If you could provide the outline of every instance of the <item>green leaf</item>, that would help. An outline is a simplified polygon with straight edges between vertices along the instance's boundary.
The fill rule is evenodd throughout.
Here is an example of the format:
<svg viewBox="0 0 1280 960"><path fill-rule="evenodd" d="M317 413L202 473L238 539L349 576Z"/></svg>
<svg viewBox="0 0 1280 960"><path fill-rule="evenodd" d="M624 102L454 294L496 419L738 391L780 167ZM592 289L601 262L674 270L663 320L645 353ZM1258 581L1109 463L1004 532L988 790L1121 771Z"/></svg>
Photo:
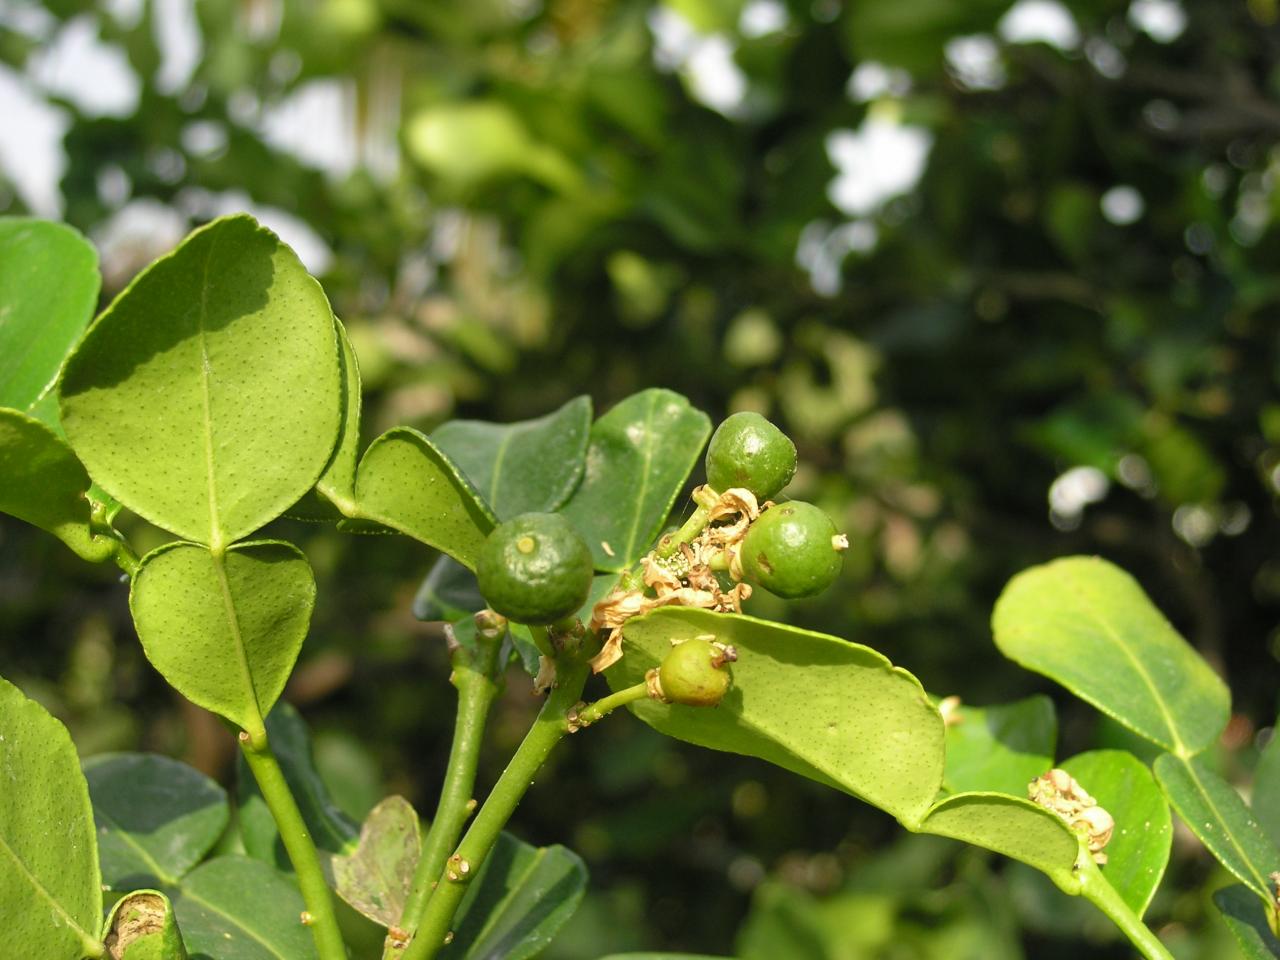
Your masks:
<svg viewBox="0 0 1280 960"><path fill-rule="evenodd" d="M730 960L728 958L706 955L680 954L669 953L629 953L625 954L611 954L601 960Z"/></svg>
<svg viewBox="0 0 1280 960"><path fill-rule="evenodd" d="M415 596L412 609L416 618L425 621L456 621L469 616L485 608L486 604L480 593L474 573L449 556L443 555L437 560L420 586Z"/></svg>
<svg viewBox="0 0 1280 960"><path fill-rule="evenodd" d="M172 900L189 954L196 960L316 960L317 955L311 933L298 919L305 908L302 897L288 877L258 860L237 856L226 856L207 861L185 877Z"/></svg>
<svg viewBox="0 0 1280 960"><path fill-rule="evenodd" d="M1280 848L1280 737L1273 735L1260 756L1254 772L1254 780L1252 796L1252 808L1255 816L1273 843Z"/></svg>
<svg viewBox="0 0 1280 960"><path fill-rule="evenodd" d="M152 264L107 308L69 359L60 386L63 423L72 445L97 483L123 505L168 531L218 549L247 535L282 513L314 485L329 462L338 436L342 396L341 369L333 316L323 292L291 250L249 216L240 215L219 219L191 234L174 252Z"/></svg>
<svg viewBox="0 0 1280 960"><path fill-rule="evenodd" d="M946 753L943 786L952 793L987 791L1000 792L1016 796L1024 795L1029 782L1052 768L1057 734L1056 718L1052 701L1040 694L1013 703L982 708L960 705L948 721L946 732Z"/></svg>
<svg viewBox="0 0 1280 960"><path fill-rule="evenodd" d="M377 438L362 457L357 475L356 496L361 517L394 529L448 554L473 571L480 547L496 523L492 511L454 464L423 434L408 427L396 427Z"/></svg>
<svg viewBox="0 0 1280 960"><path fill-rule="evenodd" d="M1009 582L996 605L992 621L996 644L1005 655L1030 670L1044 674L1131 729L1181 756L1191 756L1213 743L1229 718L1230 696L1226 686L1153 605L1137 583L1121 569L1099 558L1069 557L1024 571Z"/></svg>
<svg viewBox="0 0 1280 960"><path fill-rule="evenodd" d="M291 705L282 701L267 715L266 726L269 741L288 785L300 809L309 833L323 857L349 853L355 851L359 828L332 800L315 764L309 732L303 719ZM292 867L271 814L242 755L237 758L237 817L245 850L251 856L290 872Z"/></svg>
<svg viewBox="0 0 1280 960"><path fill-rule="evenodd" d="M473 482L499 519L507 519L526 512L552 512L564 504L582 478L592 412L591 398L581 395L541 418L506 424L464 420L449 421L433 432L430 439Z"/></svg>
<svg viewBox="0 0 1280 960"><path fill-rule="evenodd" d="M1184 759L1165 753L1157 759L1154 767L1157 780L1178 815L1218 861L1266 902L1273 902L1273 889L1268 877L1280 869L1280 854L1234 788L1198 759Z"/></svg>
<svg viewBox="0 0 1280 960"><path fill-rule="evenodd" d="M562 510L589 542L598 570L618 572L626 568L646 552L661 530L711 431L708 416L690 406L686 398L666 389L648 389L621 401L592 425L583 480Z"/></svg>
<svg viewBox="0 0 1280 960"><path fill-rule="evenodd" d="M920 822L940 788L943 770L943 723L915 678L872 649L834 637L748 617L671 606L627 622L623 658L605 674L614 691L642 682L646 671L660 664L673 642L707 634L735 647L739 658L731 667L733 686L717 708L696 708L644 700L631 706L636 715L660 732L706 747L755 756L862 798L910 825Z"/></svg>
<svg viewBox="0 0 1280 960"><path fill-rule="evenodd" d="M1064 890L1075 893L1079 885L1072 871L1081 846L1074 833L1056 815L1026 799L995 793L964 793L945 798L932 808L919 827L919 831L952 838L989 849L1025 863L1042 871Z"/></svg>
<svg viewBox="0 0 1280 960"><path fill-rule="evenodd" d="M1246 886L1235 885L1214 892L1213 899L1240 947L1245 960L1273 960L1280 957L1280 942L1268 926L1264 907L1257 897Z"/></svg>
<svg viewBox="0 0 1280 960"><path fill-rule="evenodd" d="M176 543L160 547L145 556L133 580L129 604L146 656L167 681L189 700L216 713L247 731L256 743L263 737L264 719L283 690L305 637L315 600L315 583L306 559L295 546L277 540L237 544L220 556L196 544Z"/></svg>
<svg viewBox="0 0 1280 960"><path fill-rule="evenodd" d="M1168 804L1146 765L1126 751L1100 750L1080 754L1060 764L1115 820L1115 829L1105 851L1109 861L1101 868L1101 874L1139 918L1143 916L1160 883L1169 859L1172 840L1172 819Z"/></svg>
<svg viewBox="0 0 1280 960"><path fill-rule="evenodd" d="M188 765L154 754L121 753L98 755L83 764L97 827L102 879L108 889L126 891L148 886L173 885L207 855L222 834L230 817L226 793L218 784Z"/></svg>
<svg viewBox="0 0 1280 960"><path fill-rule="evenodd" d="M90 486L90 478L67 444L44 424L15 410L0 408L0 478L0 510L52 533L84 559L99 562L110 558L115 546L110 538L93 534L90 528L90 505L86 495Z"/></svg>
<svg viewBox="0 0 1280 960"><path fill-rule="evenodd" d="M0 782L6 786L0 793L0 943L0 956L39 958L43 960L79 960L86 952L100 955L102 947L96 936L102 922L102 899L97 848L89 797L72 741L65 727L34 701L28 699L14 686L0 677Z"/></svg>
<svg viewBox="0 0 1280 960"><path fill-rule="evenodd" d="M188 958L171 903L163 893L155 890L140 890L123 896L114 906L104 926L104 939L110 958L121 960L184 960Z"/></svg>
<svg viewBox="0 0 1280 960"><path fill-rule="evenodd" d="M332 864L336 891L348 904L373 921L385 927L397 925L400 921L421 853L421 841L419 819L411 804L401 796L390 796L382 801L370 812L361 828L357 849L349 855L335 857Z"/></svg>
<svg viewBox="0 0 1280 960"><path fill-rule="evenodd" d="M80 337L96 308L100 283L95 249L78 232L66 225L24 218L0 218L0 406L26 412L58 431L57 406L43 401L53 394L53 387L65 357Z"/></svg>
<svg viewBox="0 0 1280 960"><path fill-rule="evenodd" d="M572 915L586 890L587 870L579 857L563 846L536 848L503 832L462 900L454 926L455 940L440 953L441 960L525 960L540 953Z"/></svg>

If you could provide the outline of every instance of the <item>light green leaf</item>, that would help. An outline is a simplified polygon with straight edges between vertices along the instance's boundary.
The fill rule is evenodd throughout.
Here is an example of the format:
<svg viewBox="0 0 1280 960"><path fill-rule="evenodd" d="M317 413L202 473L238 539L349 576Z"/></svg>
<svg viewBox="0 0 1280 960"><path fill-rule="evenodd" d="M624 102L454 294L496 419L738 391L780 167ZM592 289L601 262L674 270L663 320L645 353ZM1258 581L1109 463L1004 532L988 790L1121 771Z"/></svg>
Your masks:
<svg viewBox="0 0 1280 960"><path fill-rule="evenodd" d="M579 857L563 846L536 848L503 832L462 900L454 926L454 941L440 953L441 960L525 960L540 953L572 915L586 890L587 870Z"/></svg>
<svg viewBox="0 0 1280 960"><path fill-rule="evenodd" d="M1273 735L1260 756L1254 772L1254 781L1252 795L1252 807L1254 815L1275 846L1280 847L1280 737Z"/></svg>
<svg viewBox="0 0 1280 960"><path fill-rule="evenodd" d="M116 903L107 919L104 929L104 938L110 958L122 960L184 960L188 958L171 903L163 893L155 890L139 890L123 897Z"/></svg>
<svg viewBox="0 0 1280 960"><path fill-rule="evenodd" d="M396 427L376 439L363 456L357 473L356 496L360 516L405 534L446 553L473 571L481 544L496 524L492 511L458 469L428 438L412 428Z"/></svg>
<svg viewBox="0 0 1280 960"><path fill-rule="evenodd" d="M173 904L187 949L192 957L214 960L316 960L317 954L311 934L299 919L305 907L300 893L288 877L258 860L236 856L224 856L208 861L187 875L173 897Z"/></svg>
<svg viewBox="0 0 1280 960"><path fill-rule="evenodd" d="M96 936L101 926L102 902L97 848L89 797L72 741L65 727L34 701L27 699L15 686L0 678L0 782L6 786L0 792L0 957L78 960L86 953L101 955L102 946Z"/></svg>
<svg viewBox="0 0 1280 960"><path fill-rule="evenodd" d="M1060 764L1115 820L1115 829L1105 851L1109 861L1101 868L1101 874L1140 919L1143 915L1160 883L1169 859L1172 840L1172 819L1167 802L1146 765L1126 751L1100 750L1080 754Z"/></svg>
<svg viewBox="0 0 1280 960"><path fill-rule="evenodd" d="M352 907L381 926L390 927L400 922L421 852L421 841L419 819L411 804L401 796L390 796L381 801L368 815L361 829L357 848L352 854L335 857L332 864L336 893Z"/></svg>
<svg viewBox="0 0 1280 960"><path fill-rule="evenodd" d="M167 681L189 700L220 715L248 732L255 743L264 736L264 719L283 690L305 638L315 600L315 583L306 559L295 546L277 540L238 544L220 556L196 544L176 543L162 546L144 557L131 585L130 608L146 656Z"/></svg>
<svg viewBox="0 0 1280 960"><path fill-rule="evenodd" d="M1014 796L1024 795L1029 782L1052 768L1057 734L1056 718L1052 701L1041 694L1013 703L982 708L960 705L949 719L946 732L946 762L943 785L946 790L953 793L987 791L1007 793Z"/></svg>
<svg viewBox="0 0 1280 960"><path fill-rule="evenodd" d="M433 432L430 439L476 486L499 519L507 519L529 511L551 512L563 505L582 478L592 412L590 397L578 397L544 417L508 424L463 420L449 421Z"/></svg>
<svg viewBox="0 0 1280 960"><path fill-rule="evenodd" d="M152 885L172 885L203 859L221 835L230 817L226 793L218 784L188 765L154 754L121 753L98 755L83 764L98 832L103 884L111 890L126 891Z"/></svg>
<svg viewBox="0 0 1280 960"><path fill-rule="evenodd" d="M334 802L315 764L309 732L303 719L290 704L281 700L267 717L266 726L269 741L288 785L300 809L309 833L325 861L334 855L349 854L356 849L359 828ZM246 853L289 873L292 866L279 835L275 822L242 755L237 756L237 819Z"/></svg>
<svg viewBox="0 0 1280 960"><path fill-rule="evenodd" d="M1079 887L1072 871L1081 846L1075 835L1056 815L1026 799L995 793L964 793L945 798L931 809L919 827L919 831L949 837L992 850L1041 870L1065 891L1075 893Z"/></svg>
<svg viewBox="0 0 1280 960"><path fill-rule="evenodd" d="M1268 926L1264 907L1255 894L1244 885L1235 885L1214 892L1213 899L1240 947L1245 960L1273 960L1280 957L1280 942Z"/></svg>
<svg viewBox="0 0 1280 960"><path fill-rule="evenodd" d="M59 430L56 404L47 403L64 359L83 332L96 308L100 283L95 249L77 232L67 225L25 218L0 218L0 407L16 409L37 418L55 431Z"/></svg>
<svg viewBox="0 0 1280 960"><path fill-rule="evenodd" d="M995 607L993 625L996 644L1005 655L1025 667L1048 676L1132 730L1182 756L1191 756L1213 743L1229 718L1230 698L1227 687L1153 605L1132 576L1100 558L1070 557L1029 569L1010 580Z"/></svg>
<svg viewBox="0 0 1280 960"><path fill-rule="evenodd" d="M1235 789L1198 759L1184 759L1165 753L1157 759L1154 767L1157 780L1178 815L1220 863L1265 901L1273 902L1273 889L1269 876L1280 869L1280 855Z"/></svg>
<svg viewBox="0 0 1280 960"><path fill-rule="evenodd" d="M647 670L660 664L673 642L707 634L735 647L739 658L730 668L734 685L717 708L699 708L642 700L631 707L637 716L662 733L710 748L755 756L860 797L910 825L920 822L940 788L943 770L943 723L915 678L872 649L833 637L763 620L696 609L668 607L629 621L625 628L624 657L605 674L614 691L641 682Z"/></svg>
<svg viewBox="0 0 1280 960"><path fill-rule="evenodd" d="M313 486L329 462L338 436L342 398L341 369L333 316L323 292L291 250L249 216L240 215L219 219L191 234L174 252L150 265L103 313L68 360L60 387L62 420L72 445L97 483L123 505L163 528L217 550L249 534L283 512Z"/></svg>
<svg viewBox="0 0 1280 960"><path fill-rule="evenodd" d="M88 475L67 444L44 424L15 410L0 408L0 510L52 533L84 559L99 562L110 558L115 546L110 538L92 533L90 527L90 504L86 497L91 483Z"/></svg>
<svg viewBox="0 0 1280 960"><path fill-rule="evenodd" d="M596 421L591 430L583 480L562 510L588 541L598 570L617 572L626 568L646 552L661 530L711 431L708 416L690 406L686 398L666 389L648 389L623 400Z"/></svg>

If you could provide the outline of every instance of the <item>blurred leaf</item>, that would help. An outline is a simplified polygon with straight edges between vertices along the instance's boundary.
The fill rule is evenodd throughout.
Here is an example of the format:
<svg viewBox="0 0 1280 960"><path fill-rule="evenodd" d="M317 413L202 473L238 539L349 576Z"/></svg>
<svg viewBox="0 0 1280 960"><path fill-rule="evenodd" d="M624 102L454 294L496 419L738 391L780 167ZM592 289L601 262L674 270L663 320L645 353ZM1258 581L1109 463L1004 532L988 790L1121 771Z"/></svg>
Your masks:
<svg viewBox="0 0 1280 960"><path fill-rule="evenodd" d="M707 635L736 648L739 658L730 668L734 685L717 708L708 709L641 701L631 706L636 715L660 732L699 745L763 758L784 768L858 796L909 825L918 824L941 786L944 726L916 679L874 650L830 636L744 616L717 614L698 609L667 607L626 623L623 659L605 673L614 691L643 681L646 670L659 665L674 641Z"/></svg>
<svg viewBox="0 0 1280 960"><path fill-rule="evenodd" d="M421 853L419 819L411 804L401 796L390 796L378 804L369 814L362 825L356 850L350 854L335 857L332 864L336 892L346 902L368 918L385 927L397 925L400 921Z"/></svg>
<svg viewBox="0 0 1280 960"><path fill-rule="evenodd" d="M955 793L983 791L1002 792L1017 796L1024 795L1029 782L1052 767L1057 734L1057 723L1052 701L1041 694L1014 703L984 707L959 706L948 722L946 730L946 764L943 782L945 790Z"/></svg>
<svg viewBox="0 0 1280 960"><path fill-rule="evenodd" d="M1147 738L1182 755L1191 756L1213 743L1227 722L1231 700L1226 686L1158 611L1130 575L1100 558L1069 557L1027 570L1012 578L997 602L992 621L996 644L1003 654L1028 669L1042 673Z"/></svg>
<svg viewBox="0 0 1280 960"><path fill-rule="evenodd" d="M97 827L103 884L112 891L127 891L150 885L172 886L207 855L222 834L230 817L226 792L218 784L188 765L154 754L121 753L95 756L83 763Z"/></svg>
<svg viewBox="0 0 1280 960"><path fill-rule="evenodd" d="M154 890L140 890L123 896L111 910L104 927L104 940L108 949L108 957L124 960L184 960L188 958L170 900L162 893Z"/></svg>
<svg viewBox="0 0 1280 960"><path fill-rule="evenodd" d="M416 618L426 621L457 621L483 609L486 605L480 593L474 573L457 561L444 554L437 560L420 586L413 601L413 613Z"/></svg>
<svg viewBox="0 0 1280 960"><path fill-rule="evenodd" d="M583 481L561 510L587 539L599 571L622 571L647 551L665 522L711 431L708 416L690 406L685 398L670 391L656 388L637 393L617 404L592 425Z"/></svg>
<svg viewBox="0 0 1280 960"><path fill-rule="evenodd" d="M1245 960L1273 960L1280 957L1280 942L1268 926L1263 905L1247 886L1235 885L1216 891L1213 895L1213 899L1240 948Z"/></svg>
<svg viewBox="0 0 1280 960"><path fill-rule="evenodd" d="M472 482L501 521L531 511L548 512L558 509L567 500L582 477L592 410L589 396L574 398L557 410L540 418L508 424L463 420L450 421L433 432L430 439Z"/></svg>
<svg viewBox="0 0 1280 960"><path fill-rule="evenodd" d="M1254 815L1275 846L1280 847L1280 738L1274 734L1262 751L1254 771L1254 779L1252 795L1252 807Z"/></svg>
<svg viewBox="0 0 1280 960"><path fill-rule="evenodd" d="M955 36L992 31L1002 13L1012 4L1012 0L975 0L969 3L958 4L943 0L915 0L908 4L887 0L861 0L845 9L845 34L854 62L873 61L906 68L919 75L934 75L942 72L944 44Z"/></svg>

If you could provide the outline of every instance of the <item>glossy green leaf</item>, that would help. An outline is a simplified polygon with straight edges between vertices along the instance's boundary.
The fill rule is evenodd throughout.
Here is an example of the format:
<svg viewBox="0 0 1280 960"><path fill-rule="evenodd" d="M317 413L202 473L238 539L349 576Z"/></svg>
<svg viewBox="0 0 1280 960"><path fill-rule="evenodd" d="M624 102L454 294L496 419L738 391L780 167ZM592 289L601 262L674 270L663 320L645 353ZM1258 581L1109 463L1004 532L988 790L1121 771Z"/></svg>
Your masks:
<svg viewBox="0 0 1280 960"><path fill-rule="evenodd" d="M407 800L399 796L390 796L382 801L370 812L361 828L357 849L351 854L335 857L332 864L336 893L353 908L380 925L390 927L400 922L421 853L421 835L418 815Z"/></svg>
<svg viewBox="0 0 1280 960"><path fill-rule="evenodd" d="M1039 869L1065 890L1072 892L1079 886L1072 871L1081 846L1075 835L1056 815L1026 799L995 793L964 793L945 798L931 809L919 827L919 831L952 838L989 849Z"/></svg>
<svg viewBox="0 0 1280 960"><path fill-rule="evenodd" d="M1052 768L1057 734L1057 723L1052 701L1041 694L1014 703L984 707L959 706L949 718L946 731L946 753L943 786L952 793L989 791L1021 796L1025 794L1028 783Z"/></svg>
<svg viewBox="0 0 1280 960"><path fill-rule="evenodd" d="M240 215L219 219L191 234L174 252L152 264L106 309L68 360L60 387L62 420L72 445L96 483L131 510L183 538L220 548L249 534L283 512L313 486L329 462L338 436L342 400L341 369L333 316L323 292L291 250L249 216Z"/></svg>
<svg viewBox="0 0 1280 960"><path fill-rule="evenodd" d="M401 532L450 555L469 569L474 569L480 546L495 524L493 513L462 473L428 438L412 428L397 427L377 438L362 457L357 474L356 497L361 517Z"/></svg>
<svg viewBox="0 0 1280 960"><path fill-rule="evenodd" d="M95 756L84 763L97 831L103 883L111 890L126 891L148 886L173 885L211 850L227 825L229 814L227 796L221 786L190 766L155 754L120 753Z"/></svg>
<svg viewBox="0 0 1280 960"><path fill-rule="evenodd" d="M526 512L551 512L563 505L582 478L592 414L590 397L581 396L540 418L507 424L465 420L449 421L433 432L430 439L464 473L484 497L499 519L507 519Z"/></svg>
<svg viewBox="0 0 1280 960"><path fill-rule="evenodd" d="M1253 816L1235 789L1198 759L1185 759L1166 754L1157 758L1154 769L1157 780L1177 814L1219 862L1263 899L1270 901L1274 894L1269 875L1280 870L1280 853Z"/></svg>
<svg viewBox="0 0 1280 960"><path fill-rule="evenodd" d="M43 960L80 960L83 954L102 950L97 936L102 920L102 899L97 848L89 797L72 741L65 727L34 701L26 698L15 686L0 678L0 783L7 785L0 792L0 957L28 957Z"/></svg>
<svg viewBox="0 0 1280 960"><path fill-rule="evenodd" d="M587 539L599 571L622 571L645 553L661 530L711 431L708 416L690 406L686 398L666 389L649 389L626 398L597 420L591 429L583 481L561 510Z"/></svg>
<svg viewBox="0 0 1280 960"><path fill-rule="evenodd" d="M304 640L315 601L315 583L305 557L293 545L273 540L238 544L220 556L197 544L177 543L162 546L144 557L132 585L129 604L146 656L168 682L191 701L222 716L248 732L256 741L263 733L263 720L282 692Z"/></svg>
<svg viewBox="0 0 1280 960"><path fill-rule="evenodd" d="M0 408L12 408L29 414L57 431L57 406L48 402L64 359L80 337L96 309L100 283L96 251L84 237L67 225L25 218L0 218Z"/></svg>
<svg viewBox="0 0 1280 960"><path fill-rule="evenodd" d="M1245 960L1275 960L1280 957L1280 942L1267 924L1264 905L1248 887L1241 885L1235 885L1214 892L1213 898L1227 925L1237 942Z"/></svg>
<svg viewBox="0 0 1280 960"><path fill-rule="evenodd" d="M305 908L301 895L289 877L256 859L227 855L206 862L187 875L173 897L173 904L188 952L194 960L314 960L318 957L310 931L299 920Z"/></svg>
<svg viewBox="0 0 1280 960"><path fill-rule="evenodd" d="M439 954L442 960L525 960L540 953L572 915L586 890L587 870L579 857L563 846L536 848L503 832L468 890L454 922L454 941Z"/></svg>
<svg viewBox="0 0 1280 960"><path fill-rule="evenodd" d="M267 718L266 727L270 744L314 842L322 855L329 856L352 853L356 847L359 827L336 806L315 764L310 736L304 720L289 703L282 701L276 705ZM245 849L249 855L290 872L292 867L271 814L243 757L237 756L237 819Z"/></svg>
<svg viewBox="0 0 1280 960"><path fill-rule="evenodd" d="M1262 751L1255 769L1252 796L1252 807L1254 815L1273 843L1280 848L1280 738L1273 734L1270 740Z"/></svg>
<svg viewBox="0 0 1280 960"><path fill-rule="evenodd" d="M763 620L696 609L668 607L660 609L626 624L623 659L605 673L615 691L642 681L646 671L659 664L674 641L708 634L736 648L739 659L730 667L734 685L717 708L698 708L642 700L631 707L638 717L662 733L711 748L755 756L860 797L909 824L919 823L939 790L943 771L943 722L915 678L872 649L833 637Z"/></svg>
<svg viewBox="0 0 1280 960"><path fill-rule="evenodd" d="M1101 867L1102 875L1138 917L1142 917L1160 883L1169 859L1172 841L1172 819L1168 803L1147 766L1127 751L1100 750L1080 754L1060 764L1115 820L1115 829L1105 851L1109 861Z"/></svg>
<svg viewBox="0 0 1280 960"><path fill-rule="evenodd" d="M90 505L86 495L90 487L90 478L67 444L44 424L15 410L0 408L0 510L52 533L84 559L97 562L109 559L114 547L110 538L92 533L90 527Z"/></svg>
<svg viewBox="0 0 1280 960"><path fill-rule="evenodd" d="M165 894L155 890L139 890L123 897L115 904L104 926L104 938L109 958L123 960L184 960L188 958L172 906Z"/></svg>
<svg viewBox="0 0 1280 960"><path fill-rule="evenodd" d="M1013 578L999 598L993 616L994 641L1003 653L1026 668L1044 674L1136 732L1180 755L1191 756L1211 744L1226 724L1231 703L1227 687L1154 606L1134 579L1117 567L1099 558L1070 557L1029 569Z"/></svg>

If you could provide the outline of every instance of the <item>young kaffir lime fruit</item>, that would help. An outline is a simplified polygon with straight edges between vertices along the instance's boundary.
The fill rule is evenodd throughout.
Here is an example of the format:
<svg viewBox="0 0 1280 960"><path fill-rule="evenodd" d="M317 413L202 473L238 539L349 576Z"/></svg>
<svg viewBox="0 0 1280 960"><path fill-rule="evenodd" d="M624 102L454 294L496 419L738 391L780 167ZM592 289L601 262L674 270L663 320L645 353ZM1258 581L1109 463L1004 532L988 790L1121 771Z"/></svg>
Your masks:
<svg viewBox="0 0 1280 960"><path fill-rule="evenodd" d="M664 701L691 706L716 706L729 689L731 678L724 665L729 658L724 649L703 638L693 638L680 643L671 649L659 669L659 681Z"/></svg>
<svg viewBox="0 0 1280 960"><path fill-rule="evenodd" d="M748 530L742 544L741 561L746 578L778 596L790 599L815 595L825 589L836 579L842 567L842 551L847 548L847 539L838 534L830 517L820 507L801 501L788 501L765 510Z"/></svg>
<svg viewBox="0 0 1280 960"><path fill-rule="evenodd" d="M790 481L796 471L797 455L795 445L780 429L761 415L751 412L739 412L730 416L719 425L709 442L705 462L708 484L719 493L732 487L747 488L761 501L781 491Z"/></svg>
<svg viewBox="0 0 1280 960"><path fill-rule="evenodd" d="M569 521L559 514L525 513L501 524L490 533L481 549L476 570L481 594L494 611L518 623L537 625L550 624L576 612L586 600L593 578L593 560L587 544Z"/></svg>

